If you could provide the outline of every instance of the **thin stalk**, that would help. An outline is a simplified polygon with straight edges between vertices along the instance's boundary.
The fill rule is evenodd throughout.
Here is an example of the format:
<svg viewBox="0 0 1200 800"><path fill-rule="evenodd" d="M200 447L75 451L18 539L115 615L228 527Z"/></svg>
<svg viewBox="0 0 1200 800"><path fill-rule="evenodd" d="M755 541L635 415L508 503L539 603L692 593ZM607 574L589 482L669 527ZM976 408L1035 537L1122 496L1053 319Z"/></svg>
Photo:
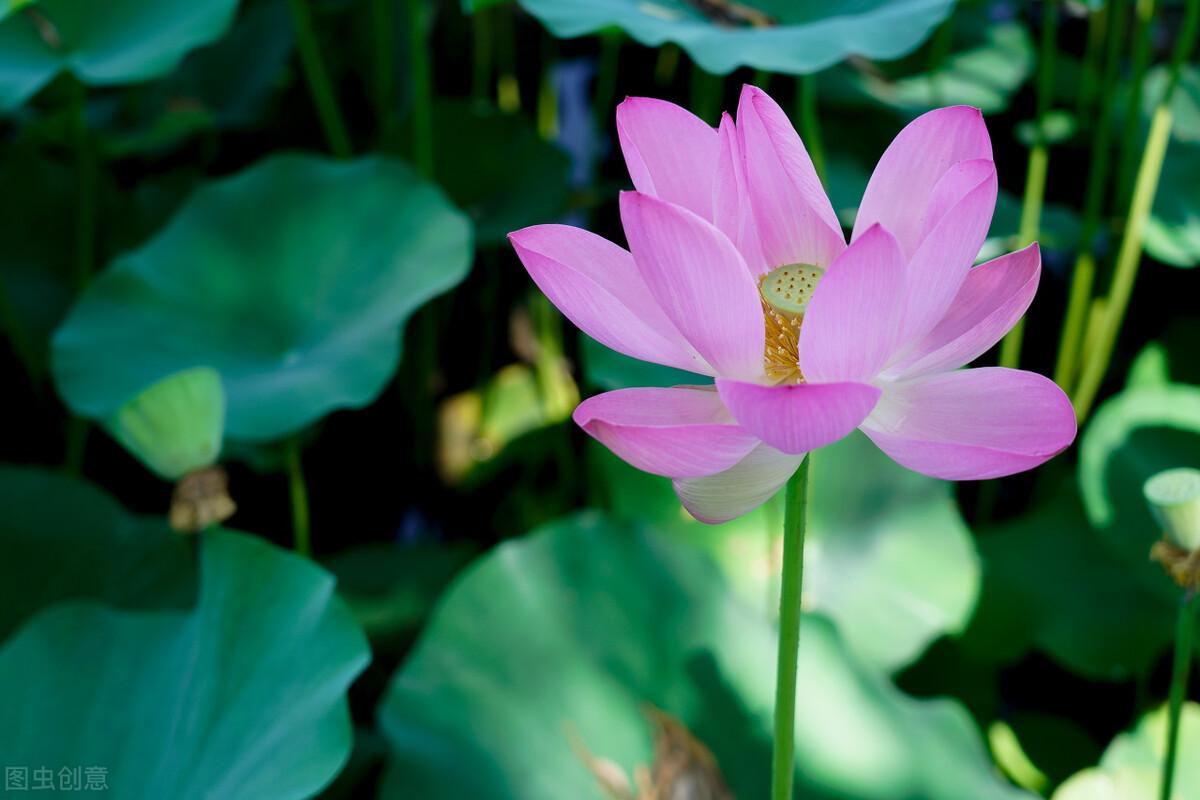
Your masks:
<svg viewBox="0 0 1200 800"><path fill-rule="evenodd" d="M1089 11L1086 48L1082 66L1082 72L1077 99L1076 113L1078 118L1082 119L1086 117L1091 109L1096 90L1099 83L1099 62L1106 36L1108 15L1108 7L1105 6L1096 11Z"/></svg>
<svg viewBox="0 0 1200 800"><path fill-rule="evenodd" d="M77 176L77 207L75 281L77 291L82 291L90 280L95 268L97 186L98 182L98 167L96 154L86 120L86 86L77 82L72 100L71 117L72 140L75 153Z"/></svg>
<svg viewBox="0 0 1200 800"><path fill-rule="evenodd" d="M693 64L690 92L693 113L711 124L715 124L719 113L724 84L723 77L709 73L698 66Z"/></svg>
<svg viewBox="0 0 1200 800"><path fill-rule="evenodd" d="M303 556L311 557L311 541L310 520L307 489L303 472L299 435L289 438L285 444L285 460L289 483L292 517L294 550Z"/></svg>
<svg viewBox="0 0 1200 800"><path fill-rule="evenodd" d="M798 652L800 635L804 545L806 527L808 480L810 453L787 483L785 494L783 564L781 583L772 769L772 800L791 800L794 774L794 745Z"/></svg>
<svg viewBox="0 0 1200 800"><path fill-rule="evenodd" d="M431 78L431 56L429 48L426 13L427 9L426 0L406 0L408 21L410 61L409 65L412 84L412 121L413 161L422 175L430 180L433 176L434 165L433 96Z"/></svg>
<svg viewBox="0 0 1200 800"><path fill-rule="evenodd" d="M490 102L490 84L493 72L494 56L492 13L490 9L479 9L472 16L473 47L471 97L476 104Z"/></svg>
<svg viewBox="0 0 1200 800"><path fill-rule="evenodd" d="M800 134L819 178L825 184L825 159L818 110L818 91L816 74L810 73L798 78L798 113Z"/></svg>
<svg viewBox="0 0 1200 800"><path fill-rule="evenodd" d="M288 0L299 55L310 93L331 152L338 158L348 158L352 152L346 125L337 104L336 95L324 63L306 0Z"/></svg>
<svg viewBox="0 0 1200 800"><path fill-rule="evenodd" d="M673 81L677 71L681 52L678 46L667 42L659 50L654 72L655 82L660 86L668 85Z"/></svg>
<svg viewBox="0 0 1200 800"><path fill-rule="evenodd" d="M369 10L373 37L373 76L372 87L377 124L381 132L389 130L393 119L393 103L395 95L394 20L395 0L370 0Z"/></svg>
<svg viewBox="0 0 1200 800"><path fill-rule="evenodd" d="M944 105L942 90L941 71L949 54L953 38L953 13L937 28L931 40L927 73L932 103L935 107Z"/></svg>
<svg viewBox="0 0 1200 800"><path fill-rule="evenodd" d="M1057 0L1048 0L1044 6L1041 34L1037 83L1036 140L1030 152L1018 236L1018 247L1025 247L1038 238L1048 169L1048 143L1045 136L1045 122L1053 97L1054 66L1057 49ZM1024 321L1023 316L1003 340L999 360L1001 366L1014 368L1019 364L1021 347L1023 339Z"/></svg>
<svg viewBox="0 0 1200 800"><path fill-rule="evenodd" d="M1104 204L1111 159L1111 125L1099 124L1094 126L1080 237L1056 363L1055 381L1070 392L1076 381L1088 311L1090 307L1096 272L1095 241ZM1119 24L1124 19L1128 0L1117 0L1109 10L1108 37L1101 85L1100 106L1097 117L1102 120L1109 120L1119 65L1123 26Z"/></svg>
<svg viewBox="0 0 1200 800"><path fill-rule="evenodd" d="M1132 69L1128 84L1130 88L1122 134L1115 192L1116 203L1121 211L1125 210L1124 205L1128 200L1136 162L1139 126L1141 118L1142 86L1149 63L1151 26L1155 9L1155 0L1137 0L1135 6L1135 24L1132 36Z"/></svg>
<svg viewBox="0 0 1200 800"><path fill-rule="evenodd" d="M497 83L497 106L506 113L514 113L521 108L520 86L516 73L516 59L514 39L513 12L509 5L495 7L497 56L499 76Z"/></svg>
<svg viewBox="0 0 1200 800"><path fill-rule="evenodd" d="M1126 312L1141 260L1143 231L1152 206L1161 174L1172 126L1171 100L1179 82L1181 68L1193 49L1200 24L1200 0L1188 0L1183 27L1171 60L1169 80L1155 110L1135 182L1122 240L1107 298L1106 310L1097 340L1082 368L1078 389L1074 397L1077 419L1082 420L1087 416L1107 369Z"/></svg>
<svg viewBox="0 0 1200 800"><path fill-rule="evenodd" d="M621 32L608 32L600 36L600 50L593 102L593 111L599 127L603 129L614 104L619 68L622 37Z"/></svg>
<svg viewBox="0 0 1200 800"><path fill-rule="evenodd" d="M554 81L557 57L557 40L547 34L542 37L541 52L542 75L540 80L535 115L538 133L542 138L553 141L558 138L558 98Z"/></svg>
<svg viewBox="0 0 1200 800"><path fill-rule="evenodd" d="M1177 753L1181 712L1186 696L1192 657L1192 640L1197 620L1197 610L1200 606L1200 598L1193 592L1189 592L1180 604L1175 640L1175 648L1169 696L1166 753L1162 768L1162 777L1160 785L1160 800L1171 800Z"/></svg>

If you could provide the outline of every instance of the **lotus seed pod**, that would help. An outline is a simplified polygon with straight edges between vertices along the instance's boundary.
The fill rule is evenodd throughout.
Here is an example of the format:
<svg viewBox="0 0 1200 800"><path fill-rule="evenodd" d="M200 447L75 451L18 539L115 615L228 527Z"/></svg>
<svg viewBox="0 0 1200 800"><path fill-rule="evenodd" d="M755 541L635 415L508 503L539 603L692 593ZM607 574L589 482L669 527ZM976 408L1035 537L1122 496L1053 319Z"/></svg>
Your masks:
<svg viewBox="0 0 1200 800"><path fill-rule="evenodd" d="M1156 518L1162 526L1167 537L1175 544L1189 551L1200 549L1200 469L1182 467L1159 472L1144 483L1144 494Z"/></svg>
<svg viewBox="0 0 1200 800"><path fill-rule="evenodd" d="M188 473L214 465L220 455L225 415L225 396L218 373L206 366L175 373L155 383L121 406L107 424L109 431L122 445L159 476L176 482Z"/></svg>

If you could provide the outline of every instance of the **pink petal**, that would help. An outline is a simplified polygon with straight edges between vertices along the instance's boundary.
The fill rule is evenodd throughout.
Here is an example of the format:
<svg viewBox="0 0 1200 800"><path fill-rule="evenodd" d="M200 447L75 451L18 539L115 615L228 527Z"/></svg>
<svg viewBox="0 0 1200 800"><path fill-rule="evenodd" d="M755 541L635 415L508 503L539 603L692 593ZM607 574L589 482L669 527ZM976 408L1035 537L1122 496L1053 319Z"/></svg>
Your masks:
<svg viewBox="0 0 1200 800"><path fill-rule="evenodd" d="M709 221L713 216L713 177L718 154L717 132L701 119L675 104L651 98L629 97L617 107L617 130L620 143L634 186L639 192L681 205Z"/></svg>
<svg viewBox="0 0 1200 800"><path fill-rule="evenodd" d="M692 516L703 523L714 524L729 521L758 507L774 496L799 466L805 456L784 454L765 444L760 444L737 464L722 472L706 477L674 480L673 484L680 501Z"/></svg>
<svg viewBox="0 0 1200 800"><path fill-rule="evenodd" d="M714 224L727 235L739 250L756 279L771 270L763 255L754 219L744 172L744 163L739 135L731 117L726 112L722 117L718 133L720 146L714 183Z"/></svg>
<svg viewBox="0 0 1200 800"><path fill-rule="evenodd" d="M769 268L795 263L829 265L845 247L845 239L835 213L799 137L785 114L767 94L752 86L745 86L739 103L737 125L751 203L764 255Z"/></svg>
<svg viewBox="0 0 1200 800"><path fill-rule="evenodd" d="M1065 393L1049 379L1035 373L996 367L945 372L885 386L884 394L862 430L895 461L917 472L949 480L967 480L993 478L1031 469L1052 457L1070 445L1076 434L1075 413Z"/></svg>
<svg viewBox="0 0 1200 800"><path fill-rule="evenodd" d="M880 395L880 389L867 384L850 382L821 384L810 383L769 386L718 378L716 384L722 400L741 426L784 453L800 454L837 441L852 432L870 413Z"/></svg>
<svg viewBox="0 0 1200 800"><path fill-rule="evenodd" d="M807 380L819 383L871 380L887 362L897 348L904 305L905 262L896 240L880 226L873 226L838 257L818 283L803 320L799 341L801 369Z"/></svg>
<svg viewBox="0 0 1200 800"><path fill-rule="evenodd" d="M924 238L909 262L905 291L907 296L903 340L909 342L928 333L944 315L961 287L987 235L996 201L997 183L994 165L990 162L974 161L958 166L949 172L939 188L944 197L958 195L959 199L941 217L939 221ZM977 178L977 183L964 192L964 187Z"/></svg>
<svg viewBox="0 0 1200 800"><path fill-rule="evenodd" d="M741 256L727 237L711 224L686 209L637 192L623 192L620 198L621 217L635 262L653 297L684 338L722 375L752 379L763 373L765 327L759 291Z"/></svg>
<svg viewBox="0 0 1200 800"><path fill-rule="evenodd" d="M914 254L925 230L925 217L937 184L952 166L964 160L992 158L990 139L979 109L958 106L934 110L922 115L904 128L881 157L868 184L856 218L852 240L878 222L896 236L905 254Z"/></svg>
<svg viewBox="0 0 1200 800"><path fill-rule="evenodd" d="M712 369L686 342L654 300L628 252L617 245L585 230L569 226L549 224L529 227L509 234L509 239L534 282L558 309L580 329L604 345L632 357L705 374L713 374Z"/></svg>
<svg viewBox="0 0 1200 800"><path fill-rule="evenodd" d="M578 425L628 463L644 471L669 477L695 477L713 474L733 466L751 451L758 443L757 439L737 426L714 390L706 388L635 388L612 391L586 399L575 410L573 418Z"/></svg>
<svg viewBox="0 0 1200 800"><path fill-rule="evenodd" d="M889 367L885 374L897 380L953 369L968 363L984 353L1003 337L1027 310L1036 292L1040 275L1040 251L1035 242L1023 250L1003 256L971 269L945 316L913 349L903 360Z"/></svg>

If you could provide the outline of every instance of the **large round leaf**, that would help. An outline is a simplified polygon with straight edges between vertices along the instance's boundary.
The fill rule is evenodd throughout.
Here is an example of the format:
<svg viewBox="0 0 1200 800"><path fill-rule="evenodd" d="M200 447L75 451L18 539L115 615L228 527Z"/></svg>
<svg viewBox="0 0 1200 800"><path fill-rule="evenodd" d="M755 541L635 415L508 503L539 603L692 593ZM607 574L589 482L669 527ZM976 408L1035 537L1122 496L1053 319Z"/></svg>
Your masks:
<svg viewBox="0 0 1200 800"><path fill-rule="evenodd" d="M974 655L1001 662L1014 661L1031 648L1040 649L1071 670L1095 680L1114 681L1145 673L1168 646L1173 632L1174 606L1169 592L1158 591L1133 577L1132 565L1107 549L1089 524L1069 483L1064 483L1052 495L1052 501L1035 505L1018 516L980 531L979 549L983 562L984 582L978 610L962 641L966 650ZM1174 587L1158 567L1149 563L1162 587Z"/></svg>
<svg viewBox="0 0 1200 800"><path fill-rule="evenodd" d="M730 592L716 568L689 547L587 513L554 523L525 539L504 545L467 571L444 598L413 654L392 682L379 716L393 753L383 796L393 798L559 799L599 800L604 796L580 754L581 746L629 771L652 760L645 711L647 703L677 717L713 753L735 797L765 797L769 788L770 733L776 630ZM807 798L1013 798L1025 795L1002 783L987 761L976 730L962 709L948 701L917 702L900 694L889 681L861 665L822 617L808 616L801 636L797 742L797 792Z"/></svg>
<svg viewBox="0 0 1200 800"><path fill-rule="evenodd" d="M615 25L643 44L655 47L669 41L680 45L698 65L710 72L725 74L742 65L789 74L813 73L854 54L882 60L896 58L914 49L953 8L954 0L830 0L826 2L783 0L744 0L738 3L701 3L677 0L520 0L520 4L560 38L580 37ZM471 8L489 5L489 0L466 0Z"/></svg>
<svg viewBox="0 0 1200 800"><path fill-rule="evenodd" d="M1143 577L1150 587L1173 594L1175 587L1157 565L1150 563L1147 556L1154 542L1162 537L1162 530L1150 513L1141 490L1146 479L1167 468L1200 464L1200 387L1169 383L1132 385L1100 406L1082 438L1079 453L1079 486L1089 518L1111 550L1127 562L1130 572Z"/></svg>
<svg viewBox="0 0 1200 800"><path fill-rule="evenodd" d="M433 118L436 141L434 170L437 181L458 207L471 216L479 244L506 244L507 233L529 225L550 221L565 213L570 193L570 161L566 153L553 143L541 137L527 115L503 113L464 101L445 101L435 105Z"/></svg>
<svg viewBox="0 0 1200 800"><path fill-rule="evenodd" d="M164 230L141 248L120 258L93 282L56 333L53 344L53 366L59 389L72 409L85 416L102 419L143 388L174 372L205 365L220 372L228 396L227 435L234 439L269 440L294 432L334 409L368 405L386 385L398 362L402 324L423 302L461 281L470 265L471 245L470 223L438 191L400 163L375 157L342 163L309 156L274 156L242 173L198 189Z"/></svg>
<svg viewBox="0 0 1200 800"><path fill-rule="evenodd" d="M1107 749L1098 767L1083 771L1064 783L1053 796L1053 800L1155 800L1159 799L1167 728L1167 710L1163 707L1146 715L1134 730L1118 736ZM1175 777L1170 800L1184 800L1200 796L1200 762L1194 756L1200 749L1200 705L1188 702L1182 709Z"/></svg>
<svg viewBox="0 0 1200 800"><path fill-rule="evenodd" d="M0 540L4 555L0 560L0 642L37 611L65 599L94 599L119 608L181 608L190 604L194 590L194 569L191 544L170 529L163 518L138 517L127 512L101 490L80 480L46 470L0 466L0 519L4 519Z"/></svg>
<svg viewBox="0 0 1200 800"><path fill-rule="evenodd" d="M10 14L0 22L0 111L20 104L63 71L68 71L87 84L105 86L145 80L167 74L190 49L217 40L231 24L239 0L105 0L101 2L82 2L78 0L39 0L29 7Z"/></svg>
<svg viewBox="0 0 1200 800"><path fill-rule="evenodd" d="M1173 266L1189 268L1200 264L1200 201L1195 190L1200 177L1200 69L1185 63L1180 74L1181 79L1171 99L1172 121L1171 138L1166 157L1167 166L1162 172L1154 199L1153 208L1145 229L1144 242L1146 250L1153 257ZM1164 66L1150 71L1145 78L1141 95L1143 128L1148 128L1149 121L1168 84L1169 72Z"/></svg>
<svg viewBox="0 0 1200 800"><path fill-rule="evenodd" d="M815 454L812 461L809 527L806 542L805 608L831 617L847 645L862 661L891 672L913 661L937 636L960 631L970 617L979 588L979 563L969 531L955 505L948 484L911 473L895 464L861 435L856 434ZM782 521L781 497L743 517L715 528L695 521L684 512L668 481L638 471L605 452L596 457L608 484L611 506L624 517L645 521L711 553L746 598L771 615L777 607Z"/></svg>
<svg viewBox="0 0 1200 800"><path fill-rule="evenodd" d="M8 765L96 765L107 769L107 782L114 796L125 798L295 798L311 796L331 780L348 758L353 735L344 691L370 659L365 640L347 608L333 593L333 578L310 563L248 536L218 530L203 536L200 597L194 612L122 612L94 602L64 603L39 614L0 648L0 748Z"/></svg>

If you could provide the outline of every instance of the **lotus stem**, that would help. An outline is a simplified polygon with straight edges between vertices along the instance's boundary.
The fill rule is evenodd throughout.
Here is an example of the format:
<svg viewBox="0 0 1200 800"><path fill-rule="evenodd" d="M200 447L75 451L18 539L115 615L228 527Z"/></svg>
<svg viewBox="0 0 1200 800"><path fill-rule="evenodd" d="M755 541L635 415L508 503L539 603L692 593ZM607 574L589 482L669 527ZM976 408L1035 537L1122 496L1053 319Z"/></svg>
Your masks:
<svg viewBox="0 0 1200 800"><path fill-rule="evenodd" d="M348 158L352 152L347 128L338 106L335 93L323 60L306 0L288 0L298 49L309 90L331 152L338 158Z"/></svg>
<svg viewBox="0 0 1200 800"><path fill-rule="evenodd" d="M413 161L420 173L427 179L433 179L434 166L433 96L431 78L431 57L426 26L427 0L406 0L408 20L410 60L409 64L412 86L412 123Z"/></svg>
<svg viewBox="0 0 1200 800"><path fill-rule="evenodd" d="M479 9L472 15L472 35L473 39L472 52L472 72L471 97L475 103L490 102L491 89L490 85L493 73L494 55L492 12L488 9Z"/></svg>
<svg viewBox="0 0 1200 800"><path fill-rule="evenodd" d="M783 560L781 583L772 769L772 800L791 800L794 774L794 746L798 653L800 634L804 547L808 499L809 453L787 483L785 493Z"/></svg>
<svg viewBox="0 0 1200 800"><path fill-rule="evenodd" d="M1116 185L1114 197L1120 211L1124 211L1128 199L1136 161L1143 83L1149 63L1151 25L1155 10L1155 0L1137 0L1135 7L1135 23L1132 38L1132 68L1129 80L1130 91L1127 103L1118 164Z"/></svg>
<svg viewBox="0 0 1200 800"><path fill-rule="evenodd" d="M694 64L692 74L690 91L693 110L695 114L710 124L715 124L719 115L724 83L723 76L711 74Z"/></svg>
<svg viewBox="0 0 1200 800"><path fill-rule="evenodd" d="M1057 48L1057 0L1049 0L1044 6L1038 67L1035 141L1029 155L1018 237L1018 248L1026 247L1038 238L1045 193L1049 154L1045 131L1046 117L1049 112L1053 94L1054 67ZM1013 368L1018 367L1023 339L1024 321L1023 316L1003 340L999 360L1001 366Z"/></svg>
<svg viewBox="0 0 1200 800"><path fill-rule="evenodd" d="M1111 125L1096 125L1094 129L1080 236L1068 299L1067 309L1056 362L1055 381L1072 395L1076 383L1087 316L1091 303L1096 271L1095 241L1103 208L1111 158ZM1117 0L1109 10L1108 35L1101 86L1099 118L1108 119L1111 113L1111 100L1115 91L1120 55L1123 27L1120 23L1124 18L1128 0Z"/></svg>
<svg viewBox="0 0 1200 800"><path fill-rule="evenodd" d="M1181 713L1185 701L1192 657L1192 640L1197 620L1197 610L1200 606L1200 596L1190 591L1181 602L1178 616L1172 674L1169 695L1167 740L1160 787L1160 800L1171 800L1177 753Z"/></svg>
<svg viewBox="0 0 1200 800"><path fill-rule="evenodd" d="M373 68L374 72L372 86L377 123L381 132L389 130L393 121L394 83L395 70L393 40L394 24L394 0L370 0L370 14L373 37Z"/></svg>
<svg viewBox="0 0 1200 800"><path fill-rule="evenodd" d="M798 92L798 105L800 133L815 170L822 183L826 183L824 152L818 114L818 96L817 77L814 72L803 76L799 79Z"/></svg>
<svg viewBox="0 0 1200 800"><path fill-rule="evenodd" d="M294 435L285 442L285 460L289 483L293 529L293 547L296 552L306 557L311 557L311 542L310 519L307 488L303 472L299 435Z"/></svg>
<svg viewBox="0 0 1200 800"><path fill-rule="evenodd" d="M1163 165L1173 122L1171 100L1179 83L1181 67L1192 51L1200 23L1200 0L1188 0L1184 23L1172 57L1168 82L1156 106L1140 163L1125 224L1124 232L1105 306L1105 311L1097 338L1083 366L1077 392L1074 398L1077 417L1081 421L1086 418L1107 370L1132 292L1141 259L1143 231L1152 207Z"/></svg>
<svg viewBox="0 0 1200 800"><path fill-rule="evenodd" d="M619 31L605 32L600 37L600 50L598 62L598 68L593 97L593 111L599 127L604 130L614 103L618 77L622 36Z"/></svg>

